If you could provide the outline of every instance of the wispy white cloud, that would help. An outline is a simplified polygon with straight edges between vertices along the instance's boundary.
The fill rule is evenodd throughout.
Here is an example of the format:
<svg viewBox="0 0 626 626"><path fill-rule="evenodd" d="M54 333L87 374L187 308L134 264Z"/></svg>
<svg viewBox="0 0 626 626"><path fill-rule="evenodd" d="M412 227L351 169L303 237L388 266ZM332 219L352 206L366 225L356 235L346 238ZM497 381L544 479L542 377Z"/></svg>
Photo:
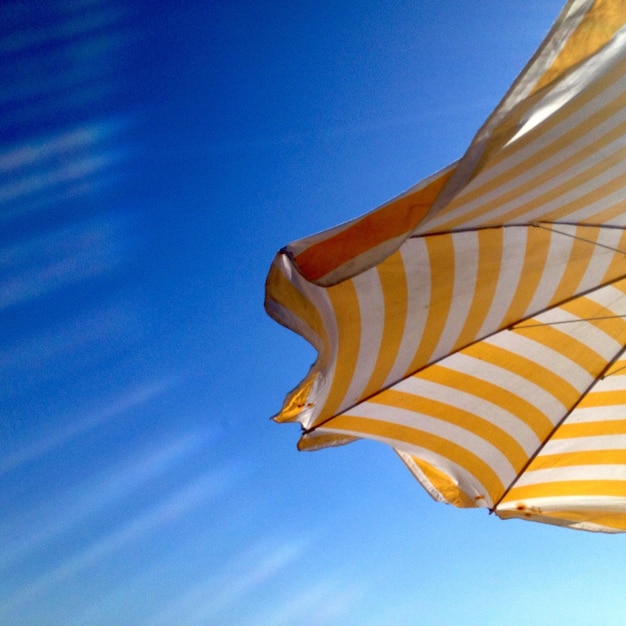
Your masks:
<svg viewBox="0 0 626 626"><path fill-rule="evenodd" d="M285 568L299 558L310 548L311 542L304 539L291 541L262 540L247 548L238 555L226 563L222 571L215 572L188 590L159 613L147 622L153 626L181 623L186 625L220 623L219 616L227 613L229 609L236 605L249 593L274 579Z"/></svg>
<svg viewBox="0 0 626 626"><path fill-rule="evenodd" d="M166 152L169 156L195 157L207 154L227 154L250 153L289 147L309 145L313 142L325 142L371 135L378 135L392 131L398 132L439 121L444 118L460 117L467 114L468 110L483 110L489 106L489 102L486 98L484 101L476 100L470 103L454 104L443 107L433 108L425 112L389 117L371 118L365 121L333 124L311 130L293 130L276 136L252 137L248 139L217 142L205 145L186 146L184 152L178 147L173 147Z"/></svg>
<svg viewBox="0 0 626 626"><path fill-rule="evenodd" d="M33 512L28 517L37 521L28 525L21 521L19 532L11 533L18 538L5 540L0 558L0 568L7 568L39 547L48 543L55 538L71 530L87 519L137 490L207 444L210 438L208 434L192 433L161 445L155 450L134 455L132 459L115 467L109 467L95 479L85 481L65 494L56 498L51 512L42 510Z"/></svg>
<svg viewBox="0 0 626 626"><path fill-rule="evenodd" d="M76 353L95 344L111 341L118 337L128 337L139 333L136 315L132 308L122 302L96 310L81 317L77 320L68 321L48 331L34 334L5 349L0 351L0 376L10 377L14 380L24 372L32 372L44 368L50 368L54 361L60 359L76 358ZM6 389L4 395L10 395L10 389Z"/></svg>
<svg viewBox="0 0 626 626"><path fill-rule="evenodd" d="M32 137L19 143L4 147L0 154L0 172L10 175L28 168L38 167L45 163L50 163L50 159L57 159L80 152L93 149L99 145L114 138L125 126L121 120L116 119L84 123L78 126L41 137Z"/></svg>
<svg viewBox="0 0 626 626"><path fill-rule="evenodd" d="M107 219L99 218L79 223L74 223L61 229L0 249L0 310L10 307L55 291L59 289L103 274L113 269L123 260L124 220L111 217Z"/></svg>
<svg viewBox="0 0 626 626"><path fill-rule="evenodd" d="M178 520L195 509L232 487L238 475L236 468L224 467L202 475L188 483L175 493L142 513L123 526L119 527L81 551L69 557L59 565L49 570L25 585L0 602L0 618L4 616L13 619L23 606L87 569L95 566L103 559L146 537L151 533Z"/></svg>
<svg viewBox="0 0 626 626"><path fill-rule="evenodd" d="M70 126L63 127L55 131L32 136L0 147L0 222L7 222L12 219L76 197L100 192L103 188L112 187L128 176L129 166L123 167L133 155L133 149L126 140L128 130L133 124L132 116L116 114ZM15 96L28 100L28 107L11 107L10 116L20 115L48 98L33 97L37 94L22 93ZM78 70L71 70L70 74L78 72L72 81L84 82L93 72L94 62L80 62ZM57 88L59 77L55 74L49 79L21 83L14 89L43 89L47 80L53 80ZM68 101L91 93L92 88L84 84L80 89L76 86L68 90ZM101 80L93 85L94 93L101 93L107 82ZM22 244L27 248L31 247L36 241L13 244L12 248ZM1 250L0 257L1 261L10 250ZM5 119L5 123L17 124L18 120ZM59 231L46 234L50 237L63 233ZM93 52L97 58L107 56ZM88 54L84 50L76 54Z"/></svg>
<svg viewBox="0 0 626 626"><path fill-rule="evenodd" d="M50 452L56 448L89 431L94 429L111 420L122 415L128 411L154 399L164 392L173 382L169 380L162 380L137 386L120 395L102 408L74 421L55 431L47 433L42 438L11 453L4 455L0 462L0 475L7 473Z"/></svg>
<svg viewBox="0 0 626 626"><path fill-rule="evenodd" d="M258 626L288 626L295 624L302 626L322 626L332 623L341 623L342 618L347 620L348 615L355 613L355 609L361 602L368 589L362 581L343 580L339 578L329 577L321 581L312 581L303 588L292 594L290 598L281 604L276 602L264 612L255 616L251 622Z"/></svg>
<svg viewBox="0 0 626 626"><path fill-rule="evenodd" d="M7 54L23 53L31 49L44 45L57 44L65 42L79 36L89 36L104 28L114 27L126 13L121 8L112 6L109 2L109 7L98 10L94 10L74 16L68 15L44 26L20 29L5 37L0 40L0 52ZM76 5L81 3L67 3Z"/></svg>

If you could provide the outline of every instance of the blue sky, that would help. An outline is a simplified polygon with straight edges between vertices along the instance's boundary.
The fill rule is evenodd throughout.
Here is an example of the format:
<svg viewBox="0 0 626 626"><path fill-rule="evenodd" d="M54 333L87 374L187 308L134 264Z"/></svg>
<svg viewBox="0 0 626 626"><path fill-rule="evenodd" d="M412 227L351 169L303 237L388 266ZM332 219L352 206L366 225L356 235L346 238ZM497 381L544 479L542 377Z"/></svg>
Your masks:
<svg viewBox="0 0 626 626"><path fill-rule="evenodd" d="M268 421L316 356L310 346L264 316L263 285L273 254L285 244L370 210L458 157L539 44L561 7L561 0L460 2L450 0L342 2L235 1L130 3L119 0L54 1L47 3L5 2L0 9L2 88L0 92L0 371L0 624L35 624L406 625L623 623L624 537L583 533L516 521L503 522L480 511L462 511L434 503L387 448L366 442L316 453L297 453L298 427Z"/></svg>

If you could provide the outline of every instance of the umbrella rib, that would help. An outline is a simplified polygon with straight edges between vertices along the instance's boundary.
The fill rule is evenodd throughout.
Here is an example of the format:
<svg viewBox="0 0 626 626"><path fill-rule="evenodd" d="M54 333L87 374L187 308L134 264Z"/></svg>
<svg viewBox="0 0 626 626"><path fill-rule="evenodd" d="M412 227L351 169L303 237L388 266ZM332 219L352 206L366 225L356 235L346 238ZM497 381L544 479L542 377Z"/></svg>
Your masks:
<svg viewBox="0 0 626 626"><path fill-rule="evenodd" d="M509 327L509 330L521 330L545 326L550 326L574 323L598 321L612 319L621 319L626 318L626 315L613 315L609 316L602 316L586 318L563 320L559 320L551 322L536 323L530 324L524 324L521 322L516 325Z"/></svg>
<svg viewBox="0 0 626 626"><path fill-rule="evenodd" d="M610 376L617 374L617 373L626 369L626 365L621 367L620 367L610 373L610 374L605 371L603 375L602 374L602 379L606 378L607 376L612 375Z"/></svg>
<svg viewBox="0 0 626 626"><path fill-rule="evenodd" d="M556 224L553 222L534 222L529 225L540 228L542 228L552 233L559 234L565 236L603 248L621 254L626 255L626 251L603 244L597 242L586 238L561 231L551 227L546 226L546 224ZM622 227L618 229L624 230L624 228ZM596 226L597 228L601 228L601 226Z"/></svg>
<svg viewBox="0 0 626 626"><path fill-rule="evenodd" d="M446 230L421 233L410 235L407 239L415 239L452 234L482 231L503 228L519 228L540 227L553 233L562 235L573 238L618 252L626 255L626 251L610 247L595 241L548 227L550 225L570 226L575 227L582 226L592 228L618 230L626 231L626 226L615 225L611 224L580 223L560 221L556 222L544 221L527 222L476 226L471 226Z"/></svg>
<svg viewBox="0 0 626 626"><path fill-rule="evenodd" d="M598 381L603 379L608 371L616 361L618 361L626 351L626 346L623 346L607 364L600 373L583 392L575 403L555 425L549 434L537 448L534 453L527 461L518 473L516 477L509 485L500 497L489 510L490 514L494 513L499 505L524 474L530 465L540 453L561 426L593 388Z"/></svg>

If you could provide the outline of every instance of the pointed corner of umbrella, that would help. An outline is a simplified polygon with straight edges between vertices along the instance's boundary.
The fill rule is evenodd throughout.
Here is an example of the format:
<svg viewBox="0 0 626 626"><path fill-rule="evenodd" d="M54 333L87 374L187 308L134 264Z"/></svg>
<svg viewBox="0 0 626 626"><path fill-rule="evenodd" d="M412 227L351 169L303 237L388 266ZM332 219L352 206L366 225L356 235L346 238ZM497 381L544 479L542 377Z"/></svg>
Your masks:
<svg viewBox="0 0 626 626"><path fill-rule="evenodd" d="M483 494L477 494L474 498L467 494L461 487L458 481L439 468L412 454L394 448L395 451L411 472L434 500L460 508L482 508L488 506L488 498Z"/></svg>
<svg viewBox="0 0 626 626"><path fill-rule="evenodd" d="M327 433L314 430L312 431L304 431L297 445L298 451L314 451L330 447L335 447L345 445L359 439L353 436L336 433Z"/></svg>
<svg viewBox="0 0 626 626"><path fill-rule="evenodd" d="M521 500L514 498L506 499L495 507L495 513L501 520L517 519L535 522L577 530L610 534L622 533L626 531L626 509L622 498L617 499L608 497L588 497L576 495L552 498Z"/></svg>
<svg viewBox="0 0 626 626"><path fill-rule="evenodd" d="M292 422L306 422L308 416L316 405L310 401L311 390L318 376L318 372L310 371L303 381L285 397L281 411L272 417L272 420L279 423Z"/></svg>

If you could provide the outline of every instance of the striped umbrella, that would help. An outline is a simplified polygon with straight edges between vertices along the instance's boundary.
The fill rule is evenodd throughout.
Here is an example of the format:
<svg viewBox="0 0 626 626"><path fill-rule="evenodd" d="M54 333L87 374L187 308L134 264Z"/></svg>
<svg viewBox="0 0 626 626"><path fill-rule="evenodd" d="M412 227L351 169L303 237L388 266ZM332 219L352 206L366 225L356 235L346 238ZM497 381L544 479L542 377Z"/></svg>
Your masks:
<svg viewBox="0 0 626 626"><path fill-rule="evenodd" d="M371 213L330 230L290 244L276 255L266 282L266 311L276 320L303 336L318 350L317 360L302 383L287 396L276 421L299 421L303 427L299 449L315 449L367 438L390 444L433 498L462 507L485 507L503 518L518 517L581 529L614 532L626 530L626 124L626 8L624 0L570 0L543 44L472 142L463 158Z"/></svg>

